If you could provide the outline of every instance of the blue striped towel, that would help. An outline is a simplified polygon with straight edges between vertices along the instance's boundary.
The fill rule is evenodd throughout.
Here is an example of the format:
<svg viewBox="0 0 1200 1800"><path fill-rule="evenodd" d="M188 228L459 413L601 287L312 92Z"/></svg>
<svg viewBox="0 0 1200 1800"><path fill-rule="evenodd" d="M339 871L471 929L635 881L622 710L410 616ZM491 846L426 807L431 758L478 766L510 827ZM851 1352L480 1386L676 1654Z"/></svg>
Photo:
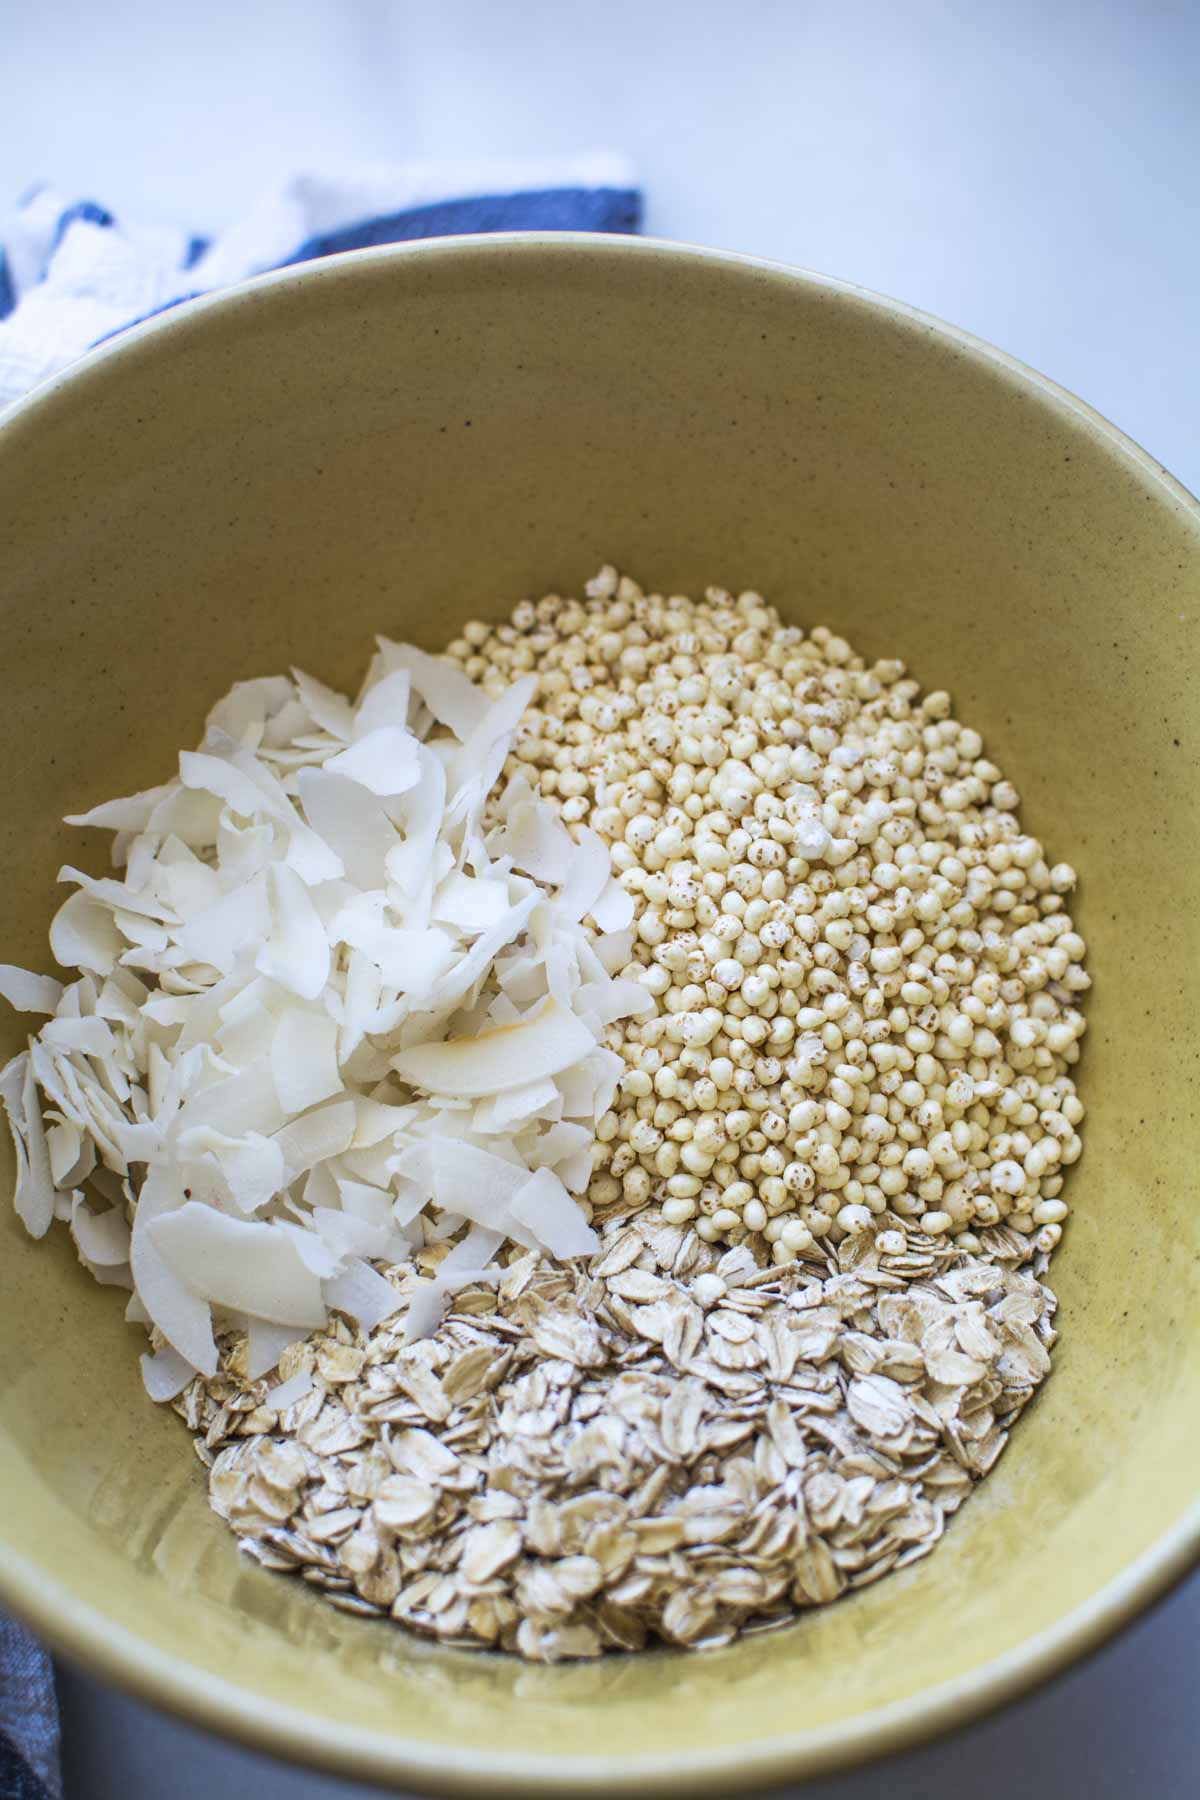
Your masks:
<svg viewBox="0 0 1200 1800"><path fill-rule="evenodd" d="M622 157L594 154L564 161L359 167L338 173L301 175L263 198L242 220L212 239L185 230L126 223L92 200L68 200L48 188L37 188L6 218L0 216L0 408L59 370L99 342L157 312L257 273L345 250L460 233L539 229L633 233L640 227L641 199Z"/></svg>
<svg viewBox="0 0 1200 1800"><path fill-rule="evenodd" d="M256 273L349 249L453 234L515 230L579 230L632 234L640 227L641 198L621 158L595 155L562 162L361 168L335 175L302 175L266 197L240 222L212 240L182 230L126 225L92 200L67 201L47 188L36 189L0 226L0 406L10 402L102 341L148 316ZM0 1615L0 1800L61 1800L58 1717L52 1669L47 1654L25 1629Z"/></svg>

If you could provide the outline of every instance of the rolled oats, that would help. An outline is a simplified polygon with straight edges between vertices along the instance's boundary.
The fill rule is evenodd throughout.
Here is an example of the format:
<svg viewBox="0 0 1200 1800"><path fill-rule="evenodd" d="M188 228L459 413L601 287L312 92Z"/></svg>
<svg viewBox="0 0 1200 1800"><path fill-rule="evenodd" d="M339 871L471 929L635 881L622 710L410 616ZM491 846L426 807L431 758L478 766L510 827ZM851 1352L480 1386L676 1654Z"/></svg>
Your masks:
<svg viewBox="0 0 1200 1800"><path fill-rule="evenodd" d="M520 1252L504 1270L489 1313L463 1293L433 1339L405 1346L402 1311L366 1339L339 1322L289 1357L289 1372L311 1367L313 1388L281 1415L270 1411L268 1382L246 1380L242 1339L228 1337L217 1377L195 1383L174 1403L207 1459L210 1500L250 1554L270 1570L299 1573L344 1612L394 1620L441 1643L503 1649L539 1662L588 1658L661 1640L685 1648L716 1648L743 1632L773 1629L928 1553L976 1482L994 1466L1014 1421L1049 1370L1055 1299L1027 1267L942 1250L897 1258L884 1247L902 1222L888 1218L848 1269L832 1250L783 1266L760 1263L747 1244L724 1252L647 1210L603 1224L600 1250L587 1267L565 1270ZM406 1265L389 1271L403 1293L419 1273Z"/></svg>

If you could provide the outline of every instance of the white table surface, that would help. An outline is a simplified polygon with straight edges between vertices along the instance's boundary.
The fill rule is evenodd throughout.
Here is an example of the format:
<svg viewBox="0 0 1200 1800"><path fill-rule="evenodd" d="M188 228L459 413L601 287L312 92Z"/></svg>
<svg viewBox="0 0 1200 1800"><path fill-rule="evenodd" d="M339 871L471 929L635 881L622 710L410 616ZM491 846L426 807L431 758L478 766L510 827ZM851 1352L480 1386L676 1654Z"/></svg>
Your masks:
<svg viewBox="0 0 1200 1800"><path fill-rule="evenodd" d="M330 162L625 150L647 191L647 231L796 262L895 295L975 331L1064 383L1122 426L1191 487L1200 489L1200 9L1195 0L890 0L592 1L208 0L202 9L124 0L1 8L5 100L0 108L0 205L39 177L131 217L212 230L240 214L253 190ZM941 1800L941 1796L1175 1800L1200 1794L1200 1580L1195 1579L1093 1661L1003 1716L900 1762L805 1790L815 1800ZM68 1800L205 1800L224 1792L270 1800L347 1800L361 1790L263 1762L185 1729L65 1669L62 1674Z"/></svg>

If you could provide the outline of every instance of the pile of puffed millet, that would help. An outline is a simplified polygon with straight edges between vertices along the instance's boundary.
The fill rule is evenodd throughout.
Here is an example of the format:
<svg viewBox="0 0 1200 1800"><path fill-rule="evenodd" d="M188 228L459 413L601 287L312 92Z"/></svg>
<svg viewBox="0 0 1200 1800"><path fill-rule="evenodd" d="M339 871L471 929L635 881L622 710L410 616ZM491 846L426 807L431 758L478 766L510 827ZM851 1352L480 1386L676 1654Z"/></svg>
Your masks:
<svg viewBox="0 0 1200 1800"><path fill-rule="evenodd" d="M511 760L571 824L585 824L603 836L637 911L628 969L657 999L656 1015L609 1027L609 1041L627 1065L611 1108L599 1121L589 1199L594 1212L654 1202L710 1242L763 1234L777 1263L859 1232L900 1239L879 1214L978 1252L980 1230L1003 1225L1049 1253L1061 1237L1063 1171L1079 1157L1082 1110L1071 1074L1083 1031L1084 945L1064 905L1076 876L1020 828L1017 791L984 755L981 735L953 719L947 693L922 694L899 660L868 664L831 630L787 627L758 594L709 589L702 601L651 594L607 566L578 600L550 597L517 605L509 625L470 624L448 650L470 677L496 692L527 671L540 679Z"/></svg>

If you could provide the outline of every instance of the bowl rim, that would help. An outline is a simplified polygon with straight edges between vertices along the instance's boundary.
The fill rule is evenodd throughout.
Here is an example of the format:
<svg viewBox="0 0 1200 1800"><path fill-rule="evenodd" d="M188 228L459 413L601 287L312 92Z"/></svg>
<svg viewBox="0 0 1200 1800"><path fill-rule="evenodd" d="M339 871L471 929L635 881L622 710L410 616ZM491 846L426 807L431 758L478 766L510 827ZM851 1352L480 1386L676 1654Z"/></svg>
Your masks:
<svg viewBox="0 0 1200 1800"><path fill-rule="evenodd" d="M859 1766L920 1745L1009 1704L1091 1654L1168 1591L1200 1560L1200 1498L1130 1566L1051 1626L974 1671L851 1720L721 1750L648 1756L550 1757L521 1753L496 1754L405 1740L380 1731L332 1722L248 1692L154 1645L45 1574L33 1561L0 1542L0 1599L62 1654L133 1695L192 1724L291 1762L379 1785L402 1783L418 1791L462 1795L609 1794L615 1782L634 1778L647 1793L744 1791ZM135 362L212 314L221 315L274 290L352 277L363 266L404 261L568 254L725 266L768 281L805 286L939 340L1084 429L1104 450L1189 516L1200 537L1200 502L1161 463L1087 403L1011 355L936 316L848 281L770 259L672 240L580 232L539 231L463 235L372 247L273 270L172 307L110 338L0 411L0 431L7 437L87 388L115 362Z"/></svg>

